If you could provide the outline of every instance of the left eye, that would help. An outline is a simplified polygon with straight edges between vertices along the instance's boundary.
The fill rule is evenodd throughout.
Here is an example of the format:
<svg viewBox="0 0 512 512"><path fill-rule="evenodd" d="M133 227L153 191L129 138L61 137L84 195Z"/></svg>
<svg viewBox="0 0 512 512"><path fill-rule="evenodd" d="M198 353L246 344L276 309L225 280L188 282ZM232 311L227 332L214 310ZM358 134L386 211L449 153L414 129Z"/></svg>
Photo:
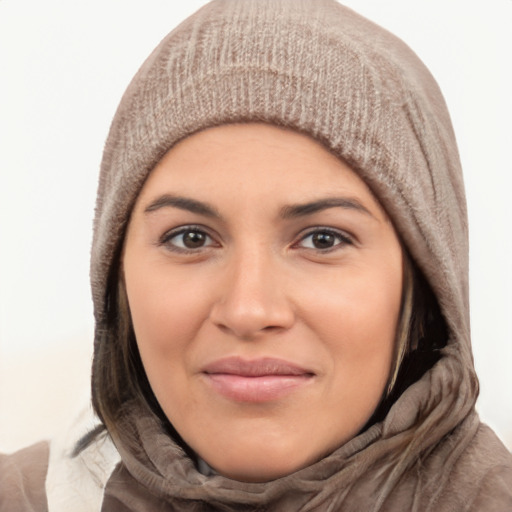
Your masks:
<svg viewBox="0 0 512 512"><path fill-rule="evenodd" d="M349 237L338 232L330 230L317 230L309 233L301 239L297 245L304 248L319 250L328 250L341 245L353 244Z"/></svg>
<svg viewBox="0 0 512 512"><path fill-rule="evenodd" d="M172 232L165 236L162 242L166 245L179 250L193 250L213 245L213 240L208 234L201 230L192 228L188 228L176 232Z"/></svg>

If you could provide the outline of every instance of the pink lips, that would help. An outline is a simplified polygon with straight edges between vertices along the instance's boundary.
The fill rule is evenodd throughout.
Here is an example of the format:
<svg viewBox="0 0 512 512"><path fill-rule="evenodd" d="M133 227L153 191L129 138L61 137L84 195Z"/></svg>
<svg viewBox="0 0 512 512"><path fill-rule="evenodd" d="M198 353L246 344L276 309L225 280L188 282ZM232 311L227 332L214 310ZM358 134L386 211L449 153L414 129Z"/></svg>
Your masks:
<svg viewBox="0 0 512 512"><path fill-rule="evenodd" d="M262 358L254 360L247 360L237 357L228 357L209 364L203 368L203 372L209 384L218 392L225 397L236 401L249 402L264 402L276 400L282 398L301 386L309 382L314 376L313 372L286 361L272 358Z"/></svg>

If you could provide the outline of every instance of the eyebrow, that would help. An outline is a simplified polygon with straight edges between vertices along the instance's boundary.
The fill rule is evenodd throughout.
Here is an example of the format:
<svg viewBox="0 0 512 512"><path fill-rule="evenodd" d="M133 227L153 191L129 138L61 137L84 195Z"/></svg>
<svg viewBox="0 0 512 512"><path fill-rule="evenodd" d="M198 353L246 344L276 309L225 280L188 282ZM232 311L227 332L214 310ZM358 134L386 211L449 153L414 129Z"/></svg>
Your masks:
<svg viewBox="0 0 512 512"><path fill-rule="evenodd" d="M307 216L327 209L339 207L345 209L354 210L373 217L375 216L362 204L355 198L338 197L321 199L301 204L296 204L284 206L280 211L280 217L284 219L290 219ZM172 207L187 211L211 218L222 219L221 215L215 207L205 202L200 201L187 197L165 194L153 200L144 210L144 213L150 213L166 207Z"/></svg>
<svg viewBox="0 0 512 512"><path fill-rule="evenodd" d="M222 217L216 208L208 203L185 197L166 194L159 197L153 201L144 209L144 213L150 213L165 207L171 207L176 208L212 218L221 219Z"/></svg>
<svg viewBox="0 0 512 512"><path fill-rule="evenodd" d="M330 198L321 199L306 203L286 206L281 209L280 216L285 219L290 219L310 215L327 209L339 207L345 209L354 210L373 217L375 216L362 204L356 198L334 197Z"/></svg>

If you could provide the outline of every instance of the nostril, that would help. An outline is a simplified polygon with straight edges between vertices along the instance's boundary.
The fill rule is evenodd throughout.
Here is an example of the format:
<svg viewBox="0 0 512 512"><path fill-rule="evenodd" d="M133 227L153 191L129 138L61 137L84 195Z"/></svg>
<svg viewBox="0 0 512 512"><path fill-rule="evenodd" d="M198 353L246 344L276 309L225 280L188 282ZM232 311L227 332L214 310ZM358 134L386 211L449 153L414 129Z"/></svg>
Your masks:
<svg viewBox="0 0 512 512"><path fill-rule="evenodd" d="M269 332L278 331L283 329L283 327L279 326L275 325L277 326L270 325L270 326L265 327L261 330L267 332Z"/></svg>
<svg viewBox="0 0 512 512"><path fill-rule="evenodd" d="M219 330L224 333L242 340L252 340L257 338L264 334L277 334L287 328L285 326L277 325L268 325L263 327L243 324L238 325L233 322L213 322Z"/></svg>
<svg viewBox="0 0 512 512"><path fill-rule="evenodd" d="M243 327L237 328L235 326L231 327L222 323L217 323L216 325L224 334L228 334L233 335L242 340L250 340L256 338L262 334L273 334L278 332L284 328L272 325L257 329L244 329Z"/></svg>

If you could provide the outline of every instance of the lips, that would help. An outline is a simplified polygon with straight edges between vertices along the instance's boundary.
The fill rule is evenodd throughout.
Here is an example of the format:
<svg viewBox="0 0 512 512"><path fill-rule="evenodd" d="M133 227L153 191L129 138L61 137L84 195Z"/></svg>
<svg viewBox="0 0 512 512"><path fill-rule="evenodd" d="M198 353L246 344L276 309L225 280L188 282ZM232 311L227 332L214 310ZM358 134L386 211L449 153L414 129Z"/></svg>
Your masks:
<svg viewBox="0 0 512 512"><path fill-rule="evenodd" d="M269 402L281 399L309 383L314 376L313 372L288 361L272 358L262 358L254 360L247 360L237 357L230 357L215 361L205 366L202 372L207 382L214 391L231 400L243 402Z"/></svg>

